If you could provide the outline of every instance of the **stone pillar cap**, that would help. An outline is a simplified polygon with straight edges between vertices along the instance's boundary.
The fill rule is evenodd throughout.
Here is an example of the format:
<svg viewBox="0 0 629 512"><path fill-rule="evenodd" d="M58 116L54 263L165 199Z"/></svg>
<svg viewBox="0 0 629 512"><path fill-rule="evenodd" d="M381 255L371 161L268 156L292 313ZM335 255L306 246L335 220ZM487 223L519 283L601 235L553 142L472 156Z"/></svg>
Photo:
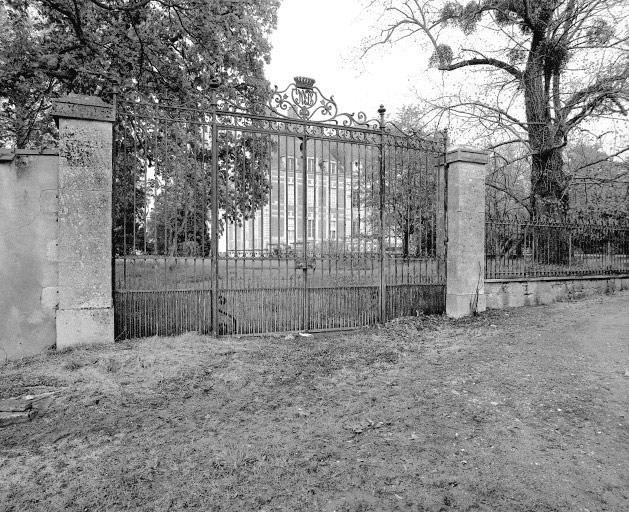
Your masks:
<svg viewBox="0 0 629 512"><path fill-rule="evenodd" d="M11 150L4 149L0 149L0 162L9 162L13 160L15 156L15 152Z"/></svg>
<svg viewBox="0 0 629 512"><path fill-rule="evenodd" d="M455 162L465 162L486 165L489 160L489 155L487 151L468 146L455 146L447 150L445 156L446 165Z"/></svg>
<svg viewBox="0 0 629 512"><path fill-rule="evenodd" d="M72 93L61 97L54 101L52 114L58 125L58 118L64 118L79 119L114 122L115 120L115 111L113 106L104 102L100 97L75 94Z"/></svg>

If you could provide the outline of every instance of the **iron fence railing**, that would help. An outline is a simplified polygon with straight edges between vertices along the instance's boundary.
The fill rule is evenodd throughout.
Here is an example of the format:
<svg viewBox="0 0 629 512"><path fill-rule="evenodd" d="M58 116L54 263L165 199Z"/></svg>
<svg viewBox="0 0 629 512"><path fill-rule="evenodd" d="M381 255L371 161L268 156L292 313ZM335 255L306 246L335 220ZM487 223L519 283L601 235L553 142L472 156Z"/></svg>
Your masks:
<svg viewBox="0 0 629 512"><path fill-rule="evenodd" d="M485 246L485 278L490 279L501 279L531 277L576 276L610 274L629 274L629 223L614 221L577 221L561 222L537 219L529 220L507 218L486 221Z"/></svg>
<svg viewBox="0 0 629 512"><path fill-rule="evenodd" d="M447 146L445 133L431 137L406 132L385 121L385 108L380 106L378 118L369 121L365 115L340 113L334 101L325 97L310 78L298 77L286 90L273 93L266 104L246 109L230 103L215 91L208 108L193 108L154 100L118 101L115 135L114 181L113 260L117 336L126 337L173 334L194 330L224 334L242 334L297 330L324 330L359 326L422 312L441 312L445 306L445 262L437 227L443 218L438 167Z"/></svg>

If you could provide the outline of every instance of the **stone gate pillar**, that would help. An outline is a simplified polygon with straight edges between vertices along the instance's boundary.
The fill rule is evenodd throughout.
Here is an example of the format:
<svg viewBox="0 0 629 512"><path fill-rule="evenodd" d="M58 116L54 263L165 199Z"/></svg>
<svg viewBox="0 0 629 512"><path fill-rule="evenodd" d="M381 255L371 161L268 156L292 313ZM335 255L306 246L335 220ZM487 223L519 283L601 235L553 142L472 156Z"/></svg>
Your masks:
<svg viewBox="0 0 629 512"><path fill-rule="evenodd" d="M445 165L444 161L440 161L437 166L436 209L436 224L435 228L436 234L436 256L440 262L445 260L446 252L446 207L445 202L446 188Z"/></svg>
<svg viewBox="0 0 629 512"><path fill-rule="evenodd" d="M114 342L114 320L111 273L112 157L112 130L115 114L113 107L103 102L100 98L76 95L70 95L61 98L55 102L53 113L59 127L58 211L57 257L58 261L58 309L56 317L57 349L82 344Z"/></svg>
<svg viewBox="0 0 629 512"><path fill-rule="evenodd" d="M484 282L485 208L485 179L488 156L486 152L467 147L455 147L445 153L445 171L447 175L447 228L446 232L447 250L446 314L454 319L486 310L486 299L484 293Z"/></svg>

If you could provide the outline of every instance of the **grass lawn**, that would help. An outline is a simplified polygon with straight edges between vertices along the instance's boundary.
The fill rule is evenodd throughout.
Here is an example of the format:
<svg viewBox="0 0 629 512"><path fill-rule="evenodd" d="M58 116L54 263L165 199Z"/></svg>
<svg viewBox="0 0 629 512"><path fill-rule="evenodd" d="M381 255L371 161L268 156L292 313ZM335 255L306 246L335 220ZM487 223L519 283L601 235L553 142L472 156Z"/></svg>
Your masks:
<svg viewBox="0 0 629 512"><path fill-rule="evenodd" d="M125 341L112 346L80 349L0 365L0 398L55 390L55 400L46 412L29 423L0 429L0 511L7 511L323 511L440 511L444 510L569 511L629 510L629 377L629 295L625 294L534 308L487 313L473 319L453 321L435 316L394 321L384 328L300 337L210 338L197 335Z"/></svg>

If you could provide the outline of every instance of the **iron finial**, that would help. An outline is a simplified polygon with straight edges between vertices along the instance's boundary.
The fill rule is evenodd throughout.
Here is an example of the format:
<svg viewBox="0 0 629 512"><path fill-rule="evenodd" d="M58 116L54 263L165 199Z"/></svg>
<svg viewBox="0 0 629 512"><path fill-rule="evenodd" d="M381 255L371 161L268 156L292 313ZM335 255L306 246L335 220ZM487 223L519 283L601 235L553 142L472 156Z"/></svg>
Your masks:
<svg viewBox="0 0 629 512"><path fill-rule="evenodd" d="M384 118L386 111L386 109L383 104L381 104L378 110L378 112L380 116L380 127L383 128L385 123L385 118Z"/></svg>
<svg viewBox="0 0 629 512"><path fill-rule="evenodd" d="M212 77L208 82L208 87L210 94L210 101L212 108L216 109L217 105L217 91L221 84L220 80L216 77Z"/></svg>

